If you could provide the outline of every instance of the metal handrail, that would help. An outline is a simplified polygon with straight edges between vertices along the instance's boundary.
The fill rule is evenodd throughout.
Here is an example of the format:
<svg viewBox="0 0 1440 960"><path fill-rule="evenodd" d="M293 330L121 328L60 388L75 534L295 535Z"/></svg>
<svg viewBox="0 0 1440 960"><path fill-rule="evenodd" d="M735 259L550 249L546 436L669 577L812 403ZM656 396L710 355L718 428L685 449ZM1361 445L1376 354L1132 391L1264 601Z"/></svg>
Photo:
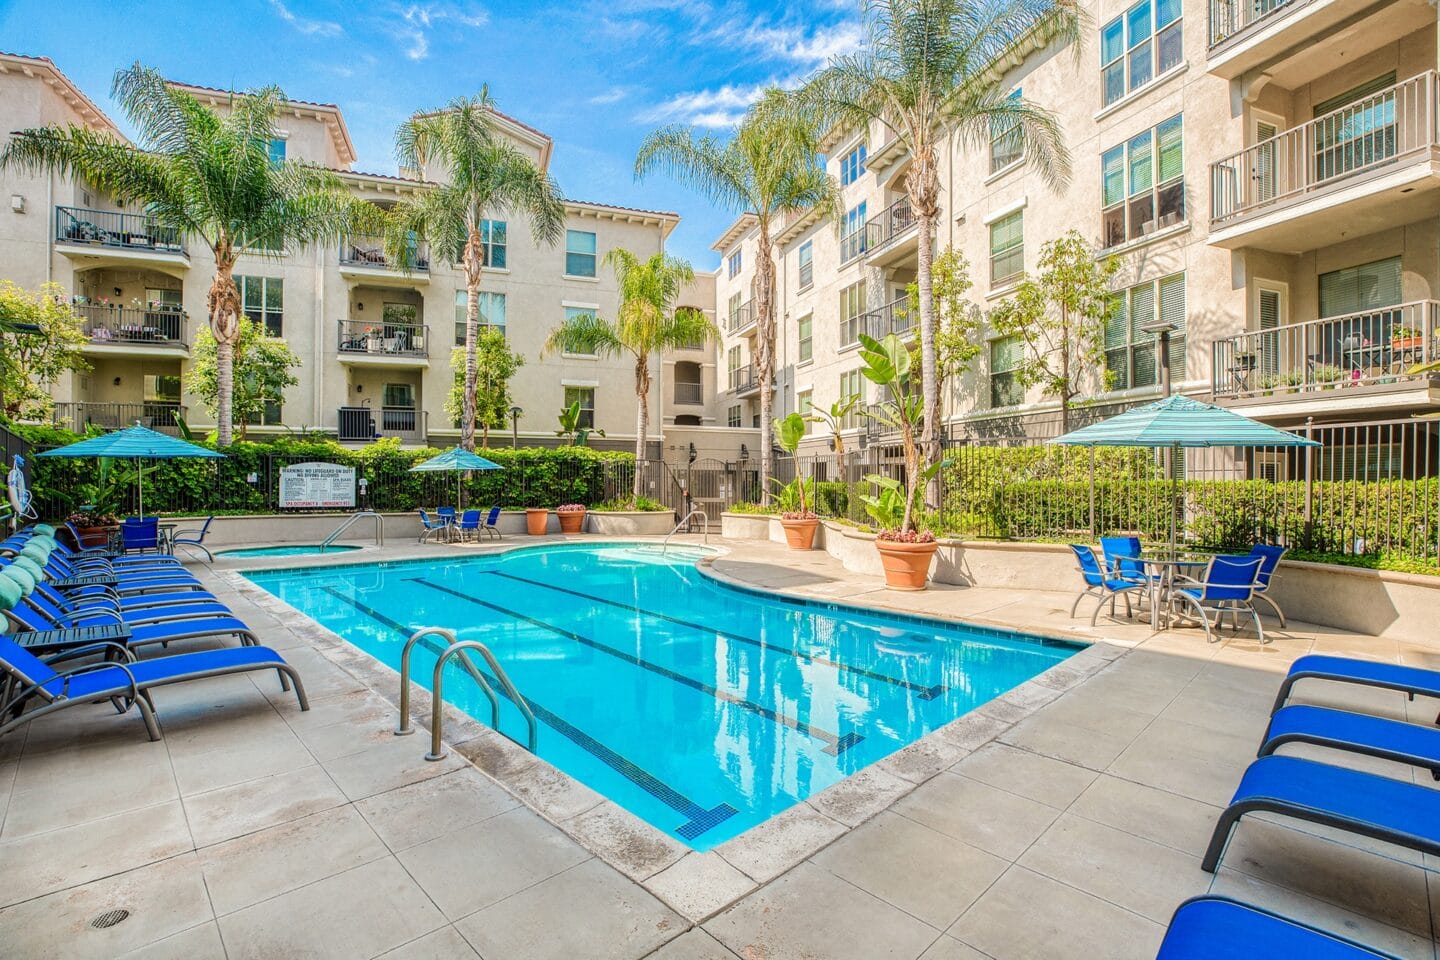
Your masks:
<svg viewBox="0 0 1440 960"><path fill-rule="evenodd" d="M662 543L662 555L664 554L672 537L694 517L698 515L706 520L703 535L703 543L708 547L708 533L709 523L708 514L701 508L696 507L691 509L670 532Z"/></svg>
<svg viewBox="0 0 1440 960"><path fill-rule="evenodd" d="M532 710L487 646L476 640L458 641L453 630L439 627L424 627L412 634L402 651L401 663L400 720L394 735L405 736L415 733L409 718L410 655L418 641L429 635L437 635L447 639L447 646L437 659L432 678L431 750L424 758L429 761L438 761L446 756L442 741L443 669L450 657L456 656L490 702L492 709L491 727L499 734L535 753L538 740L538 725ZM507 697L519 708L527 723L527 742L523 744L501 731L499 724L499 701L490 683L466 655L465 650L476 650L484 658Z"/></svg>
<svg viewBox="0 0 1440 960"><path fill-rule="evenodd" d="M372 511L360 511L350 516L339 525L322 543L320 547L321 554L330 546L351 526L360 519L368 517L375 519L375 542L377 546L384 546L384 518L379 513Z"/></svg>

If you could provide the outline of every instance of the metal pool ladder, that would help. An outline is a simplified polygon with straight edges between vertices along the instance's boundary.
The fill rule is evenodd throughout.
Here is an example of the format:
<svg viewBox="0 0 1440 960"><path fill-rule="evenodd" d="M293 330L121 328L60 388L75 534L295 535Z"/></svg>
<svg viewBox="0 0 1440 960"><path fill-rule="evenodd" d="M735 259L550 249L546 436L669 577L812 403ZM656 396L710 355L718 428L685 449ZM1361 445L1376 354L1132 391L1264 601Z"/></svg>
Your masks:
<svg viewBox="0 0 1440 960"><path fill-rule="evenodd" d="M409 706L410 678L410 657L414 647L424 636L435 635L444 638L447 644L437 661L433 671L432 686L431 747L424 759L431 761L441 760L447 755L442 741L443 669L452 656L457 657L466 671L473 679L489 701L492 709L491 727L498 733L534 753L536 749L538 730L536 718L526 700L513 685L505 671L485 644L474 640L458 641L453 630L434 626L421 628L410 637L403 648L400 667L401 683L399 710L400 716L395 736L412 735L416 730L410 725ZM506 697L518 707L527 722L527 741L523 744L499 729L499 700L491 684L465 653L469 650L477 651L485 660Z"/></svg>
<svg viewBox="0 0 1440 960"><path fill-rule="evenodd" d="M675 528L667 535L662 543L662 555L664 554L672 537L688 524L691 519L697 515L705 520L703 535L703 543L708 546L708 533L709 525L708 514L702 509L697 507L693 509L682 518Z"/></svg>
<svg viewBox="0 0 1440 960"><path fill-rule="evenodd" d="M322 553L336 542L341 535L355 523L363 518L372 518L375 522L374 528L376 546L384 546L384 517L373 511L361 511L348 516L322 543L320 549Z"/></svg>

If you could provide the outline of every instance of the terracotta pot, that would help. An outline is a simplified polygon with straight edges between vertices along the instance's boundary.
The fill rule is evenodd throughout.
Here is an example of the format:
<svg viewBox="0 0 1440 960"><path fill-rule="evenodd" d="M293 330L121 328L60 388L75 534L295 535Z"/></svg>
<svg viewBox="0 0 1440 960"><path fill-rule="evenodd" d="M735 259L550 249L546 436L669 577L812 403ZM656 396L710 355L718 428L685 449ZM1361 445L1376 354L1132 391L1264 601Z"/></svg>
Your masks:
<svg viewBox="0 0 1440 960"><path fill-rule="evenodd" d="M527 530L529 535L536 536L544 535L546 533L549 511L544 509L532 509L526 508L526 515Z"/></svg>
<svg viewBox="0 0 1440 960"><path fill-rule="evenodd" d="M878 539L875 543L883 565L887 589L915 591L926 589L931 561L938 547L938 542L925 542L911 543Z"/></svg>
<svg viewBox="0 0 1440 960"><path fill-rule="evenodd" d="M79 549L94 547L104 547L108 546L111 536L119 528L112 526L80 526L76 525L80 538Z"/></svg>
<svg viewBox="0 0 1440 960"><path fill-rule="evenodd" d="M782 519L781 522L789 548L796 550L812 550L816 531L819 522L818 518L802 519Z"/></svg>
<svg viewBox="0 0 1440 960"><path fill-rule="evenodd" d="M562 533L571 534L581 533L586 514L585 510L577 511L557 511Z"/></svg>

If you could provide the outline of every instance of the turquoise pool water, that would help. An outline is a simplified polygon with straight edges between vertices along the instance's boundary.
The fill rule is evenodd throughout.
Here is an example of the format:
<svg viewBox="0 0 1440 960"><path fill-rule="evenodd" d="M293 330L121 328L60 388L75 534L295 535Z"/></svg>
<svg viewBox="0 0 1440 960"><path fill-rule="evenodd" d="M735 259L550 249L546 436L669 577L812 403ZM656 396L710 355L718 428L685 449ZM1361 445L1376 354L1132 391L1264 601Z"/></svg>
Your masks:
<svg viewBox="0 0 1440 960"><path fill-rule="evenodd" d="M322 548L321 544L295 544L293 545L229 549L216 551L216 556L245 557L277 557L319 555L331 555L360 549L360 546L335 544Z"/></svg>
<svg viewBox="0 0 1440 960"><path fill-rule="evenodd" d="M420 626L445 626L488 645L539 718L538 755L694 849L707 850L906 745L1072 655L1081 645L962 625L787 602L715 584L694 569L694 553L661 556L652 545L573 545L525 549L490 557L249 572L246 577L397 670L402 644ZM453 660L444 686L447 701L488 723L488 702ZM440 644L426 638L412 656L413 677L428 687ZM504 703L500 730L523 742L526 728L517 709Z"/></svg>

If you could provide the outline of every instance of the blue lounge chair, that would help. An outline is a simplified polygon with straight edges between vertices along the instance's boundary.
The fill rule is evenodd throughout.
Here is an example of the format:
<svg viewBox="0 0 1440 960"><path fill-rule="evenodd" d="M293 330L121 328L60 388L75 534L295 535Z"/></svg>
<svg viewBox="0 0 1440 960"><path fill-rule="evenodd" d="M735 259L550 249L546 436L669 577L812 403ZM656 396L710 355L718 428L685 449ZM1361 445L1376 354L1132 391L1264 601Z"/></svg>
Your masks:
<svg viewBox="0 0 1440 960"><path fill-rule="evenodd" d="M1070 546L1076 557L1085 587L1072 604L1070 615L1074 617L1080 601L1087 596L1099 597L1090 620L1095 625L1100 610L1108 600L1111 604L1113 616L1114 600L1118 597L1125 597L1127 617L1132 613L1129 594L1133 591L1148 589L1144 583L1106 575L1095 555L1093 548L1085 545L1071 544Z"/></svg>
<svg viewBox="0 0 1440 960"><path fill-rule="evenodd" d="M1252 548L1251 555L1260 557L1262 561L1259 571L1258 585L1254 592L1254 599L1262 600L1273 609L1283 629L1286 625L1286 619L1283 611L1275 600L1268 595L1268 591L1279 563L1287 551L1287 548L1273 545L1257 544Z"/></svg>
<svg viewBox="0 0 1440 960"><path fill-rule="evenodd" d="M479 510L470 509L463 512L455 523L455 528L459 533L462 539L468 539L472 534L478 537L481 526L481 515Z"/></svg>
<svg viewBox="0 0 1440 960"><path fill-rule="evenodd" d="M1440 672L1388 663L1316 654L1301 656L1292 665L1280 688L1272 708L1272 714L1286 704L1295 685L1301 680L1314 679L1367 686L1403 692L1412 700L1417 694L1440 699ZM1440 715L1435 722L1440 725Z"/></svg>
<svg viewBox="0 0 1440 960"><path fill-rule="evenodd" d="M486 535L498 539L504 539L498 528L498 522L501 512L501 507L497 505L491 508L486 518L482 528Z"/></svg>
<svg viewBox="0 0 1440 960"><path fill-rule="evenodd" d="M92 612L83 617L57 616L44 610L27 597L22 599L4 613L15 629L41 631L77 629L111 623L126 623L132 634L127 644L132 648L154 644L166 645L175 641L205 638L238 638L242 645L259 646L258 638L246 624L231 615L214 614L157 622L129 623L117 613Z"/></svg>
<svg viewBox="0 0 1440 960"><path fill-rule="evenodd" d="M417 542L423 543L435 537L446 533L448 526L442 519L432 520L426 510L422 509L418 510L421 522L421 532Z"/></svg>
<svg viewBox="0 0 1440 960"><path fill-rule="evenodd" d="M0 636L0 670L17 688L0 708L0 735L40 717L77 704L106 700L119 701L127 711L131 705L138 707L151 741L162 739L149 692L157 686L257 670L276 670L285 690L292 682L302 712L310 708L300 677L278 652L259 646L225 648L121 662L94 662L58 670L6 637Z"/></svg>
<svg viewBox="0 0 1440 960"><path fill-rule="evenodd" d="M1172 597L1182 600L1193 609L1204 628L1208 642L1215 642L1209 612L1215 613L1215 628L1219 627L1226 613L1232 613L1238 630L1238 615L1241 610L1247 610L1253 618L1260 644L1266 643L1260 618L1253 605L1253 600L1261 559L1257 557L1238 557L1216 556L1207 566L1203 581L1180 582L1169 592Z"/></svg>
<svg viewBox="0 0 1440 960"><path fill-rule="evenodd" d="M1412 723L1313 705L1289 705L1273 714L1257 756L1268 756L1287 743L1306 743L1422 767L1430 770L1434 779L1440 780L1440 729Z"/></svg>
<svg viewBox="0 0 1440 960"><path fill-rule="evenodd" d="M124 608L118 605L94 600L77 603L69 603L62 597L57 599L55 593L43 584L37 584L23 599L43 614L55 620L67 619L73 622L66 626L85 626L87 621L110 622L117 616L126 624L153 623L171 620L218 616L234 616L230 609L217 601L201 598L188 602L159 607Z"/></svg>
<svg viewBox="0 0 1440 960"><path fill-rule="evenodd" d="M1137 581L1142 583L1146 582L1147 574L1144 565L1139 559L1142 547L1139 537L1129 536L1109 536L1100 538L1101 550L1107 576Z"/></svg>
<svg viewBox="0 0 1440 960"><path fill-rule="evenodd" d="M158 518L125 518L121 525L121 536L123 551L126 555L133 552L149 552L160 553L162 545L159 532Z"/></svg>
<svg viewBox="0 0 1440 960"><path fill-rule="evenodd" d="M1313 927L1293 921L1278 914L1224 897L1204 896L1186 900L1174 913L1156 960L1272 960L1303 957L1307 960L1395 960L1389 956Z"/></svg>
<svg viewBox="0 0 1440 960"><path fill-rule="evenodd" d="M214 515L205 518L200 527L194 528L177 529L171 533L169 542L173 552L176 547L184 548L192 552L197 550L204 553L206 562L213 562L213 555L203 542L214 519Z"/></svg>
<svg viewBox="0 0 1440 960"><path fill-rule="evenodd" d="M1257 759L1249 765L1228 807L1220 816L1201 864L1203 870L1214 874L1233 829L1244 815L1257 812L1272 813L1345 831L1440 856L1440 791L1408 782L1295 757L1273 755Z"/></svg>

